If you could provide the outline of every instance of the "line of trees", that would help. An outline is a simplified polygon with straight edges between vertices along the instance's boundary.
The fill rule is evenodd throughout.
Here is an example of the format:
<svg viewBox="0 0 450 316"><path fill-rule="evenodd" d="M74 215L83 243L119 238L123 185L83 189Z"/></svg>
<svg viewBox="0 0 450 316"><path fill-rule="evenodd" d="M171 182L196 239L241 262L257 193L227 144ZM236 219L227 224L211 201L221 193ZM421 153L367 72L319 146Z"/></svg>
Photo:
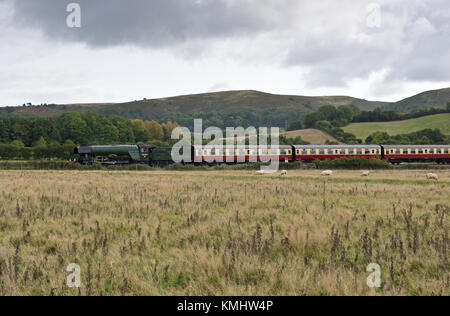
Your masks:
<svg viewBox="0 0 450 316"><path fill-rule="evenodd" d="M381 144L404 145L414 144L417 145L428 145L433 144L437 145L442 144L447 144L450 142L450 138L445 135L438 129L426 129L419 131L408 134L404 134L396 135L392 136L385 132L377 132L369 136L366 140L366 144Z"/></svg>
<svg viewBox="0 0 450 316"><path fill-rule="evenodd" d="M155 141L163 142L169 139L173 129L179 125L170 121L166 123L160 124L154 121L131 120L118 116L113 116L91 113L68 112L60 116L48 118L28 117L0 117L0 143L12 143L21 144L26 147L42 146L56 143L60 145L70 141L76 144L85 145L91 144L136 143Z"/></svg>
<svg viewBox="0 0 450 316"><path fill-rule="evenodd" d="M450 101L445 108L417 109L409 113L398 113L394 111L390 110L383 110L380 108L378 108L373 111L363 111L357 115L353 118L352 122L380 122L395 121L412 119L432 115L446 113L450 113Z"/></svg>
<svg viewBox="0 0 450 316"><path fill-rule="evenodd" d="M74 149L77 145L108 144L116 144L152 143L156 145L164 145L169 144L172 131L178 124L170 121L162 124L153 121L131 120L118 116L114 116L91 113L68 112L60 116L48 118L28 117L0 117L0 159L31 159L54 158L67 159L71 157Z"/></svg>

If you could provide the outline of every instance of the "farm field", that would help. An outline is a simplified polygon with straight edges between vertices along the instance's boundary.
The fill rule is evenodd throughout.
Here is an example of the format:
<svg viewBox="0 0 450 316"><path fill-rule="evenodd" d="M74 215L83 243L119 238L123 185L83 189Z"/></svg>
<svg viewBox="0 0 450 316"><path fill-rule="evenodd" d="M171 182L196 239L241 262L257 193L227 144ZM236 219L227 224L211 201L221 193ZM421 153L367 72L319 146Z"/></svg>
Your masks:
<svg viewBox="0 0 450 316"><path fill-rule="evenodd" d="M368 178L361 178L361 171L338 171L330 178L321 178L319 170L289 171L288 177L270 176L256 176L250 171L131 172L127 171L0 171L0 295L305 295L450 295L449 255L450 170L437 170L439 182L426 181L426 170L377 170ZM67 265L75 263L81 267L82 286L78 289L66 287ZM367 286L367 265L375 263L381 267L381 287L373 290Z"/></svg>
<svg viewBox="0 0 450 316"><path fill-rule="evenodd" d="M323 145L325 144L327 140L340 143L339 142L339 141L332 136L323 131L315 129L305 129L301 130L291 131L281 133L281 135L285 136L288 138L292 138L301 137L303 140L308 142L312 144Z"/></svg>
<svg viewBox="0 0 450 316"><path fill-rule="evenodd" d="M440 129L443 134L450 135L450 128L449 124L450 120L450 112L445 114L440 114L402 121L386 122L355 123L353 123L343 128L344 131L351 133L358 137L358 138L365 139L372 134L378 131L385 132L391 135L407 134L426 129Z"/></svg>

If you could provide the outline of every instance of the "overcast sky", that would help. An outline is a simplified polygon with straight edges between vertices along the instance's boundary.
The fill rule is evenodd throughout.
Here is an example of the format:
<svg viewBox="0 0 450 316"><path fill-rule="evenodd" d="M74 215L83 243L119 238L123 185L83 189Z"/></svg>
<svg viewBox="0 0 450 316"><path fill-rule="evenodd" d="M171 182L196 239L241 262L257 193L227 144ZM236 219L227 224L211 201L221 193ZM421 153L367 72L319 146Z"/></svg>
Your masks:
<svg viewBox="0 0 450 316"><path fill-rule="evenodd" d="M117 102L215 91L251 89L280 94L311 95L347 95L374 100L396 101L426 90L450 87L450 5L448 0L317 0L71 0L0 0L0 106L26 103L51 103ZM81 8L81 28L67 27L67 4L77 2Z"/></svg>

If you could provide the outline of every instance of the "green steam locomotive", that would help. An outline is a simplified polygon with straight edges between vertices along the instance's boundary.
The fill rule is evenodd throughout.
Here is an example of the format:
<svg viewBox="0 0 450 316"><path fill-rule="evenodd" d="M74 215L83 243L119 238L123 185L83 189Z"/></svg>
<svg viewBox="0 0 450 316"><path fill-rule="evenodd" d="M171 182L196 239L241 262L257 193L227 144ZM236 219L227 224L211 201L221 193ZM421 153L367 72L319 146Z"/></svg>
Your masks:
<svg viewBox="0 0 450 316"><path fill-rule="evenodd" d="M95 162L100 163L103 165L118 165L141 164L146 164L156 166L162 166L170 164L172 161L171 153L172 149L171 147L157 147L153 145L103 145L101 146L82 146L74 148L74 153L77 157L77 162L83 164L92 164Z"/></svg>

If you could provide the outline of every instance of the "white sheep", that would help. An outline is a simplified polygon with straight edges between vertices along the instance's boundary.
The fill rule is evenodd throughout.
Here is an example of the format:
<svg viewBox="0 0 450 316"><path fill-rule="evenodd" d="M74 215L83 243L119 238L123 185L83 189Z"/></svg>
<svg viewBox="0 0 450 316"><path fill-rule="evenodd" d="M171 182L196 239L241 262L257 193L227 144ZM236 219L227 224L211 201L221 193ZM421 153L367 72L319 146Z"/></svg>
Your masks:
<svg viewBox="0 0 450 316"><path fill-rule="evenodd" d="M333 171L331 170L326 170L321 173L322 176L326 176L328 177L333 175Z"/></svg>
<svg viewBox="0 0 450 316"><path fill-rule="evenodd" d="M267 173L263 170L259 170L254 173L257 175L264 175Z"/></svg>
<svg viewBox="0 0 450 316"><path fill-rule="evenodd" d="M429 180L433 180L438 181L439 179L438 175L433 173L428 173L427 175L427 179Z"/></svg>
<svg viewBox="0 0 450 316"><path fill-rule="evenodd" d="M363 171L362 175L360 176L365 177L369 177L371 173L370 171Z"/></svg>
<svg viewBox="0 0 450 316"><path fill-rule="evenodd" d="M281 176L287 176L288 175L288 171L286 170L282 170L281 172Z"/></svg>

